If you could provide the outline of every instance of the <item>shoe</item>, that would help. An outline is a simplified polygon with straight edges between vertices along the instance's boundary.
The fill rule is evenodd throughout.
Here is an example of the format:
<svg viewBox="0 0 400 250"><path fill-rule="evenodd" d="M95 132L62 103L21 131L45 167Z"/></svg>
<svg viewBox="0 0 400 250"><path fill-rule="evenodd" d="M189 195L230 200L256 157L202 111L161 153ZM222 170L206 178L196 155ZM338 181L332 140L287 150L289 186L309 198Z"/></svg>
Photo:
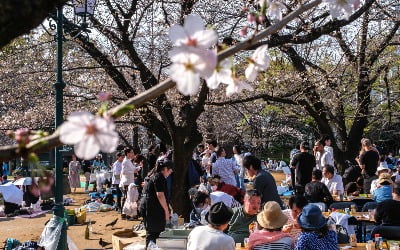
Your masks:
<svg viewBox="0 0 400 250"><path fill-rule="evenodd" d="M122 220L126 220L127 218L126 214L121 214L121 218Z"/></svg>

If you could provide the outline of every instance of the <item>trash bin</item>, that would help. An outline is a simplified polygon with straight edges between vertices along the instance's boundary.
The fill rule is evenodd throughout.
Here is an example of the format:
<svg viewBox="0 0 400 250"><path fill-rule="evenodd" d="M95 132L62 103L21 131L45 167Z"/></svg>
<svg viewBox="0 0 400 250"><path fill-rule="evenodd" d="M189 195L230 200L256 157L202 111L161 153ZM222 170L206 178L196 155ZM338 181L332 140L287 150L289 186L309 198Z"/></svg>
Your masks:
<svg viewBox="0 0 400 250"><path fill-rule="evenodd" d="M186 250L187 242L188 235L190 234L191 230L179 229L173 229L166 231L162 232L156 242L157 246L165 250Z"/></svg>

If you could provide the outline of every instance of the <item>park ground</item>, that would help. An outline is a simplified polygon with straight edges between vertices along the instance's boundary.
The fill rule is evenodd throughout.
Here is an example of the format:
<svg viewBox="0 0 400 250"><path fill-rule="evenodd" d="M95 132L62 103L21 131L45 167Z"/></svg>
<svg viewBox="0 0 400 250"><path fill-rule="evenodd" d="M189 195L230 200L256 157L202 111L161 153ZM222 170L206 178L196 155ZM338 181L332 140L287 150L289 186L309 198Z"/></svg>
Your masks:
<svg viewBox="0 0 400 250"><path fill-rule="evenodd" d="M105 241L111 243L112 241L112 237L113 233L127 229L132 229L132 227L141 221L133 221L121 220L118 212L114 211L109 211L107 212L95 212L87 213L87 221L91 220L92 223L93 233L88 241L84 238L86 225L74 225L69 227L67 231L68 236L79 250L84 249L100 249L99 240L101 238ZM41 234L45 226L44 224L50 219L52 215L50 211L46 214L35 218L0 218L0 250L3 246L3 242L5 242L7 238L14 238L22 242L29 240L38 241ZM75 201L70 206L66 206L66 208L71 209L77 208L83 205L85 201L89 198L82 188L73 193L66 195ZM278 185L286 177L281 173L272 173ZM104 226L108 223L114 220L116 218L120 218L113 228ZM135 241L144 243L144 237L138 236ZM108 247L112 248L111 244Z"/></svg>

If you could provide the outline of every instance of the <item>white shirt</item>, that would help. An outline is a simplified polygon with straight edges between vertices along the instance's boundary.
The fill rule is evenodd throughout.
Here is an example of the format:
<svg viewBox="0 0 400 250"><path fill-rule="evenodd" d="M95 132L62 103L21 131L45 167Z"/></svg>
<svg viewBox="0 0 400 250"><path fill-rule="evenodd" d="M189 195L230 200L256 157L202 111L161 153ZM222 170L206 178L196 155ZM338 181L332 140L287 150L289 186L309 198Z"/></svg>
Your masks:
<svg viewBox="0 0 400 250"><path fill-rule="evenodd" d="M134 166L131 160L126 157L125 157L122 163L121 175L120 186L126 186L132 183L134 183L134 175L140 168Z"/></svg>
<svg viewBox="0 0 400 250"><path fill-rule="evenodd" d="M343 194L344 190L342 179L343 178L339 175L335 174L331 179L328 179L324 177L322 178L321 182L325 184L328 188L328 189L332 195L336 189L338 191L338 195Z"/></svg>
<svg viewBox="0 0 400 250"><path fill-rule="evenodd" d="M115 161L112 167L112 174L113 172L112 180L112 184L119 184L120 182L120 180L121 176L120 176L122 168L122 162L119 162L117 159L116 163Z"/></svg>
<svg viewBox="0 0 400 250"><path fill-rule="evenodd" d="M234 171L237 170L235 163L231 160L226 159L222 157L218 157L220 158L217 158L216 162L212 164L212 175L218 175L220 176L222 181L226 183L231 185L236 186L236 182L235 175Z"/></svg>
<svg viewBox="0 0 400 250"><path fill-rule="evenodd" d="M333 166L334 166L333 157L329 151L325 151L325 149L321 156L321 152L316 152L315 159L316 157L316 168L322 170L323 167L328 165Z"/></svg>
<svg viewBox="0 0 400 250"><path fill-rule="evenodd" d="M187 249L190 250L235 250L235 243L232 237L218 230L214 229L209 226L198 226L192 230L188 237Z"/></svg>
<svg viewBox="0 0 400 250"><path fill-rule="evenodd" d="M378 183L379 179L376 179L372 181L371 184L370 193L373 194L373 192L377 189L378 185Z"/></svg>

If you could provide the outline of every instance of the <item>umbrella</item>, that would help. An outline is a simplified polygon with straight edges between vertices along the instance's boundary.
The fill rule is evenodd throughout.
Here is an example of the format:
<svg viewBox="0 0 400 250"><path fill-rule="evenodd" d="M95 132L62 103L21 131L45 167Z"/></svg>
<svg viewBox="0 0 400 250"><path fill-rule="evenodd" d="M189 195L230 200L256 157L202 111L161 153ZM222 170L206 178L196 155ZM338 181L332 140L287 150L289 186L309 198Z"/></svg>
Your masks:
<svg viewBox="0 0 400 250"><path fill-rule="evenodd" d="M20 205L22 203L23 199L23 191L21 190L12 183L10 182L3 185L0 185L0 193L2 193L3 197L6 202L13 203Z"/></svg>
<svg viewBox="0 0 400 250"><path fill-rule="evenodd" d="M32 183L32 179L31 177L27 177L25 178L21 178L13 182L13 184L18 186L27 185L31 185Z"/></svg>

